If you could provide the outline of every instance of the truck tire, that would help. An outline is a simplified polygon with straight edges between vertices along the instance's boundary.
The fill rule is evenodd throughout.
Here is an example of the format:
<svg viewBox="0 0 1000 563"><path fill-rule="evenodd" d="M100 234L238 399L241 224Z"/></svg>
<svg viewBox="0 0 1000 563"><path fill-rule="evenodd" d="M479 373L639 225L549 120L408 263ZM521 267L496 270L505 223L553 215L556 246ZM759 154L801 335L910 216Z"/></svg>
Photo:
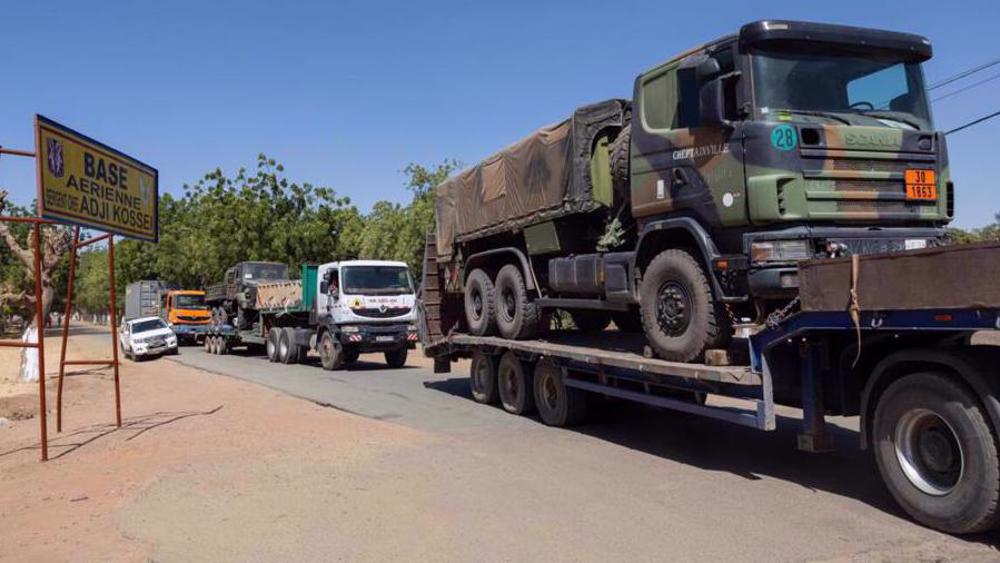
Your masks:
<svg viewBox="0 0 1000 563"><path fill-rule="evenodd" d="M497 376L497 363L495 357L484 353L481 349L476 349L471 360L470 371L470 386L473 399L477 402L483 404L495 404L498 399Z"/></svg>
<svg viewBox="0 0 1000 563"><path fill-rule="evenodd" d="M278 362L278 341L280 337L281 328L273 327L268 330L265 343L267 357L268 361L274 363Z"/></svg>
<svg viewBox="0 0 1000 563"><path fill-rule="evenodd" d="M616 311L611 313L611 318L619 332L632 333L641 333L643 330L640 312L633 307L628 311Z"/></svg>
<svg viewBox="0 0 1000 563"><path fill-rule="evenodd" d="M631 128L630 124L626 124L619 133L610 146L609 154L612 180L616 191L622 195L627 195L629 191L630 173L630 148Z"/></svg>
<svg viewBox="0 0 1000 563"><path fill-rule="evenodd" d="M519 267L513 264L508 264L501 268L497 276L495 284L496 292L496 321L498 332L502 337L512 339L527 339L533 337L537 332L540 318L539 309L529 297L523 276Z"/></svg>
<svg viewBox="0 0 1000 563"><path fill-rule="evenodd" d="M512 351L507 351L500 359L497 369L497 383L499 399L503 409L510 413L518 415L528 415L533 413L535 409L532 365L523 363Z"/></svg>
<svg viewBox="0 0 1000 563"><path fill-rule="evenodd" d="M536 363L534 371L534 391L536 408L543 423L550 426L563 427L570 426L580 423L586 415L587 399L586 392L572 387L567 387L564 383L562 371L551 359L543 358Z"/></svg>
<svg viewBox="0 0 1000 563"><path fill-rule="evenodd" d="M389 368L394 369L404 368L408 354L408 348L404 346L398 349L384 352L385 360Z"/></svg>
<svg viewBox="0 0 1000 563"><path fill-rule="evenodd" d="M278 358L281 363L286 364L290 364L297 363L299 358L299 347L296 343L294 329L290 327L281 328L278 344Z"/></svg>
<svg viewBox="0 0 1000 563"><path fill-rule="evenodd" d="M707 348L725 348L731 335L725 310L714 300L708 280L700 265L689 252L679 249L670 249L662 252L653 259L645 270L640 291L640 307L643 329L652 348L661 358L672 361L687 362L700 360Z"/></svg>
<svg viewBox="0 0 1000 563"><path fill-rule="evenodd" d="M496 294L494 284L483 269L475 269L469 275L466 281L464 294L465 312L466 320L470 333L477 336L485 336L493 334L496 329Z"/></svg>
<svg viewBox="0 0 1000 563"><path fill-rule="evenodd" d="M977 397L967 388L943 374L928 372L904 376L889 385L877 402L872 428L875 458L882 477L892 495L908 514L923 524L949 533L966 534L995 529L1000 522L1000 463L997 438Z"/></svg>
<svg viewBox="0 0 1000 563"><path fill-rule="evenodd" d="M203 348L205 353L211 354L212 341L213 337L212 335L206 335L203 344Z"/></svg>
<svg viewBox="0 0 1000 563"><path fill-rule="evenodd" d="M593 310L575 310L570 312L574 324L579 331L586 333L598 333L603 331L607 328L611 321L611 317L609 313L605 311Z"/></svg>
<svg viewBox="0 0 1000 563"><path fill-rule="evenodd" d="M321 364L324 370L332 371L340 368L343 360L342 348L340 343L336 339L331 332L325 331L320 338L319 349Z"/></svg>

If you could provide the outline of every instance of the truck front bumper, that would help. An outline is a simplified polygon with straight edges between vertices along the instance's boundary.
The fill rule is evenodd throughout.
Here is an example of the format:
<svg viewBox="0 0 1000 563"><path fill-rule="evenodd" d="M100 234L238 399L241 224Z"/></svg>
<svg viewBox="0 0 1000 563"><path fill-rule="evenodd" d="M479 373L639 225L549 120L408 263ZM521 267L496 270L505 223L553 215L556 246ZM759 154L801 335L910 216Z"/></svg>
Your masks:
<svg viewBox="0 0 1000 563"><path fill-rule="evenodd" d="M173 324L169 326L173 332L179 337L195 340L207 334L210 326L209 324Z"/></svg>
<svg viewBox="0 0 1000 563"><path fill-rule="evenodd" d="M346 348L353 348L365 352L374 352L395 350L403 346L414 348L418 338L415 325L408 323L404 324L380 325L348 325L340 327L340 342Z"/></svg>

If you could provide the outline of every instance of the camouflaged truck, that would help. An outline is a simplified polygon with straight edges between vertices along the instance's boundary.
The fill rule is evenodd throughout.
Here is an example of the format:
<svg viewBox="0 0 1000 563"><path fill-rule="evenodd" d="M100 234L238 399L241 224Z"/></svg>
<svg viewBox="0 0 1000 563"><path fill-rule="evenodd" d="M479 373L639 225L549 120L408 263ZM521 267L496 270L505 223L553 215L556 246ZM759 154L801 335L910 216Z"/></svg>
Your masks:
<svg viewBox="0 0 1000 563"><path fill-rule="evenodd" d="M612 100L580 108L567 120L543 129L441 184L436 194L436 231L428 242L425 279L436 313L428 328L432 337L456 330L523 340L536 334L552 309L568 310L579 330L602 331L613 320L620 330L643 331L656 354L667 360L698 361L707 350L726 347L734 323L746 318L762 323L769 313L793 301L798 292L798 262L809 259L934 246L954 211L944 135L933 129L921 64L932 56L929 40L918 35L844 26L788 21L759 21L743 26L740 31L684 53L636 77L632 100ZM461 314L449 314L448 303L461 303Z"/></svg>

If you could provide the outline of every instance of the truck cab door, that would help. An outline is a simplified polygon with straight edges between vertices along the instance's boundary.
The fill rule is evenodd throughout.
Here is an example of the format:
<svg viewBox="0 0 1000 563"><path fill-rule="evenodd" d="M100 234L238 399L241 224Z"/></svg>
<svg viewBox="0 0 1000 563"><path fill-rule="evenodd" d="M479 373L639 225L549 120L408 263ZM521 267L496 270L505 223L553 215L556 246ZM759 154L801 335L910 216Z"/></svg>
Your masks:
<svg viewBox="0 0 1000 563"><path fill-rule="evenodd" d="M739 128L728 124L701 122L700 93L705 77L698 76L698 64L709 58L709 54L701 52L682 59L669 62L639 77L635 86L630 157L631 173L631 198L634 217L639 219L677 212L693 215L705 226L716 227L745 224L747 219L742 141ZM719 73L733 71L732 47L719 51L724 54Z"/></svg>

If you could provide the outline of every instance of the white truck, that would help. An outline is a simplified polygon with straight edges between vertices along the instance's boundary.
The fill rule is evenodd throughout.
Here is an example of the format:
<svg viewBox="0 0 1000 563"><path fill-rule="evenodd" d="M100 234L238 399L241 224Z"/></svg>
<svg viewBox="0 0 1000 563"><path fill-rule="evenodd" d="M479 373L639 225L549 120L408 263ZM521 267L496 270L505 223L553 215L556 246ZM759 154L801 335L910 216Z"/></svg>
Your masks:
<svg viewBox="0 0 1000 563"><path fill-rule="evenodd" d="M242 328L218 322L210 328L204 347L211 353L223 354L238 346L265 348L269 361L285 363L302 363L310 351L317 353L324 369L333 370L356 361L361 353L382 352L388 365L393 368L404 367L408 352L418 340L414 314L415 296L413 277L404 262L369 260L353 260L315 265L303 264L301 279L260 282L245 290L241 312Z"/></svg>

